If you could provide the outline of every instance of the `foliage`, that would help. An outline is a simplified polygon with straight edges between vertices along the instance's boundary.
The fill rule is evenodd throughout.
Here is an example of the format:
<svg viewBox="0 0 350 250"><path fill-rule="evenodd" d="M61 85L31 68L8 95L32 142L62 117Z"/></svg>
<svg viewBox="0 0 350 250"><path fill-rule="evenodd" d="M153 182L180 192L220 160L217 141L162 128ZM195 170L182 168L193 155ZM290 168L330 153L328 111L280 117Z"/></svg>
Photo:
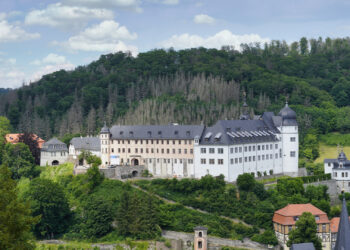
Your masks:
<svg viewBox="0 0 350 250"><path fill-rule="evenodd" d="M317 225L314 217L311 213L307 212L304 212L299 218L299 219L296 223L296 228L291 230L289 233L289 239L287 243L288 248L289 247L294 243L305 243L312 242L317 250L321 250L322 248L321 240L318 238L317 233Z"/></svg>
<svg viewBox="0 0 350 250"><path fill-rule="evenodd" d="M79 158L79 162L80 161L86 160L87 163L92 165L93 166L97 167L102 164L100 157L97 156L92 154L90 151L82 151L78 158Z"/></svg>
<svg viewBox="0 0 350 250"><path fill-rule="evenodd" d="M27 145L34 158L34 162L36 165L40 165L40 150L38 142L36 136L32 133L25 132L19 136L19 142L21 142Z"/></svg>
<svg viewBox="0 0 350 250"><path fill-rule="evenodd" d="M0 249L34 249L33 238L30 232L31 227L38 221L38 218L32 218L30 210L28 204L25 204L18 199L17 194L16 185L15 181L11 179L11 171L3 164L0 168L0 229Z"/></svg>
<svg viewBox="0 0 350 250"><path fill-rule="evenodd" d="M252 191L254 189L255 185L255 181L254 177L250 174L248 173L244 173L246 174L239 175L237 179L237 185L239 189L239 190L246 191Z"/></svg>
<svg viewBox="0 0 350 250"><path fill-rule="evenodd" d="M339 146L337 145L346 146L350 146L350 134L344 134L333 132L335 133L330 133L323 135L320 136L320 142L324 143L325 145L332 146Z"/></svg>
<svg viewBox="0 0 350 250"><path fill-rule="evenodd" d="M261 234L257 234L252 237L252 240L255 241L260 242L258 243L273 245L277 245L278 243L276 236L273 230L266 230Z"/></svg>
<svg viewBox="0 0 350 250"><path fill-rule="evenodd" d="M94 196L92 195L87 197L82 203L82 209L81 214L78 215L80 223L77 225L75 230L78 230L83 237L87 239L99 238L105 235L110 232L112 228L111 226L114 216L112 212L112 202L103 198L104 197Z"/></svg>
<svg viewBox="0 0 350 250"><path fill-rule="evenodd" d="M36 167L35 169L34 158L30 151L28 146L23 143L11 144L9 143L5 145L3 153L3 163L7 165L12 172L12 178L16 179L20 179L22 177L33 178L39 175L40 173Z"/></svg>
<svg viewBox="0 0 350 250"><path fill-rule="evenodd" d="M69 206L62 187L58 184L47 179L38 178L31 181L28 192L24 196L26 200L30 202L33 216L41 216L39 223L35 224L34 231L35 235L39 238L53 238L58 236L65 232L69 224L71 214Z"/></svg>
<svg viewBox="0 0 350 250"><path fill-rule="evenodd" d="M60 138L62 142L64 142L67 146L69 145L71 140L75 137L79 137L82 135L78 133L74 134L66 133L65 135Z"/></svg>
<svg viewBox="0 0 350 250"><path fill-rule="evenodd" d="M55 182L59 182L60 179L66 177L73 177L73 173L74 165L71 163L65 163L57 166L43 167L42 168L40 176L40 178L47 179L51 180Z"/></svg>

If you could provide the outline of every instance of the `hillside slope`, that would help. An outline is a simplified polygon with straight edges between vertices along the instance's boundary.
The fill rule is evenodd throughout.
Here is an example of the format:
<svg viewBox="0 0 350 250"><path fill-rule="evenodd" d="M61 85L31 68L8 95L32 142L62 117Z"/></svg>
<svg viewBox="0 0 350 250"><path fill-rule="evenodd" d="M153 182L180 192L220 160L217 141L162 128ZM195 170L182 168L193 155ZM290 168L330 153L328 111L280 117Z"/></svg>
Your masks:
<svg viewBox="0 0 350 250"><path fill-rule="evenodd" d="M81 66L70 72L60 71L45 76L39 81L4 94L0 100L0 114L7 116L16 131L30 130L47 139L53 134L60 135L70 133L95 134L105 119L109 124L163 124L171 122L212 124L218 119L233 119L239 117L243 91L247 91L247 97L251 110L251 114L260 113L265 110L278 111L283 105L287 96L291 105L297 111L302 133L313 126L321 133L350 130L350 73L350 39L307 40L303 38L298 42L288 45L284 42L274 41L262 48L258 45L243 45L241 52L225 47L221 50L201 48L177 51L171 50L155 50L140 54L135 58L126 53L120 53L104 55L98 60L86 66Z"/></svg>

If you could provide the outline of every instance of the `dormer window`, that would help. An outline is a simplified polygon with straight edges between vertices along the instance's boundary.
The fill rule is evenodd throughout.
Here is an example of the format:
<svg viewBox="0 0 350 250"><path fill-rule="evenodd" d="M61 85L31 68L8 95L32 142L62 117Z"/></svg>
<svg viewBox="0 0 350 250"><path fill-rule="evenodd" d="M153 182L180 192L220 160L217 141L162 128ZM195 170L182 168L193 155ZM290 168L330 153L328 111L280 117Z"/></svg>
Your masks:
<svg viewBox="0 0 350 250"><path fill-rule="evenodd" d="M148 136L151 136L152 132L151 134L151 131L148 131Z"/></svg>
<svg viewBox="0 0 350 250"><path fill-rule="evenodd" d="M161 135L162 133L162 131L158 131L158 135Z"/></svg>
<svg viewBox="0 0 350 250"><path fill-rule="evenodd" d="M295 216L293 217L294 221L298 221L299 219L299 217L297 216Z"/></svg>
<svg viewBox="0 0 350 250"><path fill-rule="evenodd" d="M129 133L132 137L133 135L133 131L130 131Z"/></svg>
<svg viewBox="0 0 350 250"><path fill-rule="evenodd" d="M123 131L120 131L120 135L123 135Z"/></svg>
<svg viewBox="0 0 350 250"><path fill-rule="evenodd" d="M178 135L178 131L177 130L173 133L176 135Z"/></svg>
<svg viewBox="0 0 350 250"><path fill-rule="evenodd" d="M226 127L226 131L229 132L231 131L231 128L228 127L227 129Z"/></svg>
<svg viewBox="0 0 350 250"><path fill-rule="evenodd" d="M318 221L319 221L320 217L319 216L315 216L315 220Z"/></svg>
<svg viewBox="0 0 350 250"><path fill-rule="evenodd" d="M190 136L190 131L186 131L186 135L189 136Z"/></svg>

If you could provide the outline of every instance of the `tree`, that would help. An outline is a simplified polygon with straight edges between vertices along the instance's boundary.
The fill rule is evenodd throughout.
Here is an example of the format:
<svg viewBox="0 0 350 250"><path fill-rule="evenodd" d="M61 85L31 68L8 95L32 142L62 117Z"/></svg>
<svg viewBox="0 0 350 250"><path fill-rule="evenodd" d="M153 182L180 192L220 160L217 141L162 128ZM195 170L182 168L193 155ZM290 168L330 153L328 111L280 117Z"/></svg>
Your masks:
<svg viewBox="0 0 350 250"><path fill-rule="evenodd" d="M19 179L22 177L33 178L39 175L40 171L35 168L34 159L33 155L30 151L28 146L21 142L16 144L11 144L9 143L5 145L3 153L3 163L9 167L12 172L12 179Z"/></svg>
<svg viewBox="0 0 350 250"><path fill-rule="evenodd" d="M89 239L94 238L98 238L103 236L110 232L112 228L111 225L114 217L113 212L112 202L106 200L102 197L94 196L88 196L84 202L83 200L81 217L83 222L80 224L81 232L83 236Z"/></svg>
<svg viewBox="0 0 350 250"><path fill-rule="evenodd" d="M244 173L244 174L238 176L237 181L237 185L239 189L239 190L244 191L252 191L254 189L255 185L255 181L254 176L248 173Z"/></svg>
<svg viewBox="0 0 350 250"><path fill-rule="evenodd" d="M38 224L34 227L34 231L35 235L39 238L53 238L58 236L65 232L70 222L70 218L71 214L69 206L62 187L58 184L50 180L46 179L36 178L30 183L28 192L25 193L24 196L26 200L30 201L31 205L32 213L35 216L41 215L41 218Z"/></svg>
<svg viewBox="0 0 350 250"><path fill-rule="evenodd" d="M34 158L34 161L36 165L40 165L40 150L36 136L32 133L25 132L19 136L19 142L21 142L27 145L32 154Z"/></svg>
<svg viewBox="0 0 350 250"><path fill-rule="evenodd" d="M295 243L305 243L312 242L317 250L322 250L322 246L321 241L318 237L317 234L317 225L314 217L311 213L307 212L304 212L299 218L299 219L296 223L296 228L290 231L289 234L289 239L287 243L288 248L289 247Z"/></svg>
<svg viewBox="0 0 350 250"><path fill-rule="evenodd" d="M11 172L5 165L1 165L0 168L0 239L0 249L9 249L13 250L18 249L34 249L35 247L32 235L30 231L32 226L38 221L39 217L32 217L29 205L19 201L16 187L16 183L11 177Z"/></svg>

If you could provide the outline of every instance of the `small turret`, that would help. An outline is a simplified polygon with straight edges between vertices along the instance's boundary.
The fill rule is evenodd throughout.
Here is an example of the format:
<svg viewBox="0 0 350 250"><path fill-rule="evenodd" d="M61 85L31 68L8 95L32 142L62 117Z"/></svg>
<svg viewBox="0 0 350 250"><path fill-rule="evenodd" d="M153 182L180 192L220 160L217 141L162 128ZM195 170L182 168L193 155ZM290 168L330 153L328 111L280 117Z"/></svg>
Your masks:
<svg viewBox="0 0 350 250"><path fill-rule="evenodd" d="M245 92L243 93L244 101L242 108L242 114L240 116L240 120L248 120L250 119L249 112L249 107L246 102L246 94Z"/></svg>
<svg viewBox="0 0 350 250"><path fill-rule="evenodd" d="M104 126L102 128L100 132L102 134L110 133L110 131L106 124L106 122L104 122Z"/></svg>
<svg viewBox="0 0 350 250"><path fill-rule="evenodd" d="M282 117L282 125L285 126L295 126L297 125L296 118L296 112L293 110L288 106L288 103L287 100L285 106L281 109L278 115Z"/></svg>

